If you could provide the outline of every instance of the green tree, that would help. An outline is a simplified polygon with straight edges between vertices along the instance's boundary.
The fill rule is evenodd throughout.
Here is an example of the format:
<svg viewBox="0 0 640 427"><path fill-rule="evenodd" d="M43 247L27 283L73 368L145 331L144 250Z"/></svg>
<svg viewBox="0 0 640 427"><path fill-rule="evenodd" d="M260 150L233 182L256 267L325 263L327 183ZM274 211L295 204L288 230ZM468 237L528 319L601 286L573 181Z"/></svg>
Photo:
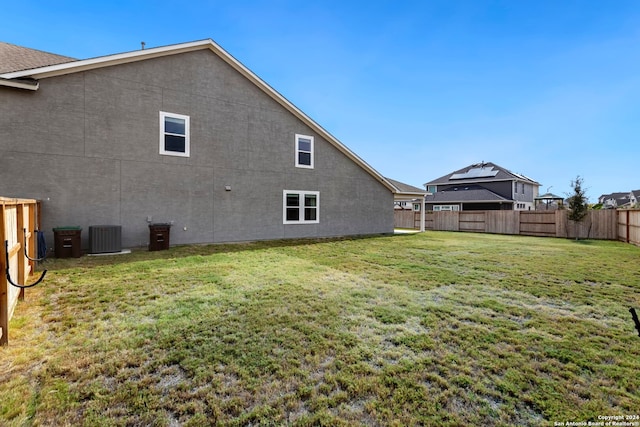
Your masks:
<svg viewBox="0 0 640 427"><path fill-rule="evenodd" d="M568 198L568 207L567 218L574 222L574 226L576 241L578 238L578 224L584 220L588 213L588 201L583 184L583 179L578 175L575 180L570 183L574 193ZM590 233L590 229L588 233Z"/></svg>

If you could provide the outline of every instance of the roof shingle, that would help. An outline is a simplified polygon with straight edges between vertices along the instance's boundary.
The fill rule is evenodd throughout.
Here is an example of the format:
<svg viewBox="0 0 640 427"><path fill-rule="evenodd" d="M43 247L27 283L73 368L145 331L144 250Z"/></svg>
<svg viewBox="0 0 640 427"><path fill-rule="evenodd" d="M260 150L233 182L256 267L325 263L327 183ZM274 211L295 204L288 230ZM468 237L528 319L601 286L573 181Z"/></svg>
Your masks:
<svg viewBox="0 0 640 427"><path fill-rule="evenodd" d="M390 182L402 193L425 193L425 189L417 187L386 177L386 179Z"/></svg>
<svg viewBox="0 0 640 427"><path fill-rule="evenodd" d="M30 69L76 61L75 58L68 57L28 48L23 47L4 42L0 42L0 74L5 73Z"/></svg>

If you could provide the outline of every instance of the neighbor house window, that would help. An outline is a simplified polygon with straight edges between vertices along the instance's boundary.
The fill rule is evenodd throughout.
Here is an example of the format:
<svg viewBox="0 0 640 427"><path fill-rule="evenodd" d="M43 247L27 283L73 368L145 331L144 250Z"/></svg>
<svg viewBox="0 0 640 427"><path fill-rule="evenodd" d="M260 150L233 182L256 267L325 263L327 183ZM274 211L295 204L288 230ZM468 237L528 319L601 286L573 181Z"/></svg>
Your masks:
<svg viewBox="0 0 640 427"><path fill-rule="evenodd" d="M303 168L314 168L314 137L305 135L295 134L295 166Z"/></svg>
<svg viewBox="0 0 640 427"><path fill-rule="evenodd" d="M437 186L433 185L429 185L428 187L427 185L427 192L432 194L437 192Z"/></svg>
<svg viewBox="0 0 640 427"><path fill-rule="evenodd" d="M189 116L164 112L160 111L160 154L165 155L188 157L190 156L190 120Z"/></svg>
<svg viewBox="0 0 640 427"><path fill-rule="evenodd" d="M433 211L459 211L459 205L434 205L433 207Z"/></svg>
<svg viewBox="0 0 640 427"><path fill-rule="evenodd" d="M297 191L283 190L283 224L294 224L319 223L319 192L315 191Z"/></svg>

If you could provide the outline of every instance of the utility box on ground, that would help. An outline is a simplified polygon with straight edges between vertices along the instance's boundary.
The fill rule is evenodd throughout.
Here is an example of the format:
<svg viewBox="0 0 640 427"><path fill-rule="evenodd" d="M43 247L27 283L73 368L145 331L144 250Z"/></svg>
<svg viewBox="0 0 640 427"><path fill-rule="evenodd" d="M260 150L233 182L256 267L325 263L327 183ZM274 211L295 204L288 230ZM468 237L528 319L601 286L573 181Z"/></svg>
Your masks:
<svg viewBox="0 0 640 427"><path fill-rule="evenodd" d="M58 227L53 229L54 235L54 246L55 256L58 258L77 258L81 257L81 235L82 227Z"/></svg>
<svg viewBox="0 0 640 427"><path fill-rule="evenodd" d="M149 224L150 235L149 246L149 251L156 251L169 249L170 239L170 230L171 224L163 223L157 224Z"/></svg>
<svg viewBox="0 0 640 427"><path fill-rule="evenodd" d="M121 252L122 248L121 241L121 225L97 225L95 226L89 226L89 253L93 254L110 253Z"/></svg>

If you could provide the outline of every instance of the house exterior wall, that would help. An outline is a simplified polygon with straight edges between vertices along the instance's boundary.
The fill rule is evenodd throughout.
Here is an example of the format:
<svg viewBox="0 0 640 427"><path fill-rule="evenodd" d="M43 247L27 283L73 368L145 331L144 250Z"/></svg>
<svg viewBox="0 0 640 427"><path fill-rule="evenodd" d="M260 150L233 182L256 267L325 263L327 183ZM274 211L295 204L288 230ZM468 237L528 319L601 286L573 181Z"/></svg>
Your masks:
<svg viewBox="0 0 640 427"><path fill-rule="evenodd" d="M515 192L515 184L512 184L513 191L514 209L519 210L535 210L535 203L534 198L538 196L538 186L525 182L517 181L517 186L518 190Z"/></svg>
<svg viewBox="0 0 640 427"><path fill-rule="evenodd" d="M172 222L171 244L390 233L393 229L393 193L374 177L210 51L201 50L40 80L40 90L33 92L0 87L0 195L27 197L43 200L43 229L51 246L53 241L51 229L57 226L78 225L87 230L90 225L122 224L122 242L125 247L146 245L149 239L148 222ZM176 157L159 154L159 111L190 116L190 157ZM283 224L283 190L320 191L319 224ZM314 169L295 168L294 134L314 135ZM87 235L85 231L82 246L87 247Z"/></svg>

